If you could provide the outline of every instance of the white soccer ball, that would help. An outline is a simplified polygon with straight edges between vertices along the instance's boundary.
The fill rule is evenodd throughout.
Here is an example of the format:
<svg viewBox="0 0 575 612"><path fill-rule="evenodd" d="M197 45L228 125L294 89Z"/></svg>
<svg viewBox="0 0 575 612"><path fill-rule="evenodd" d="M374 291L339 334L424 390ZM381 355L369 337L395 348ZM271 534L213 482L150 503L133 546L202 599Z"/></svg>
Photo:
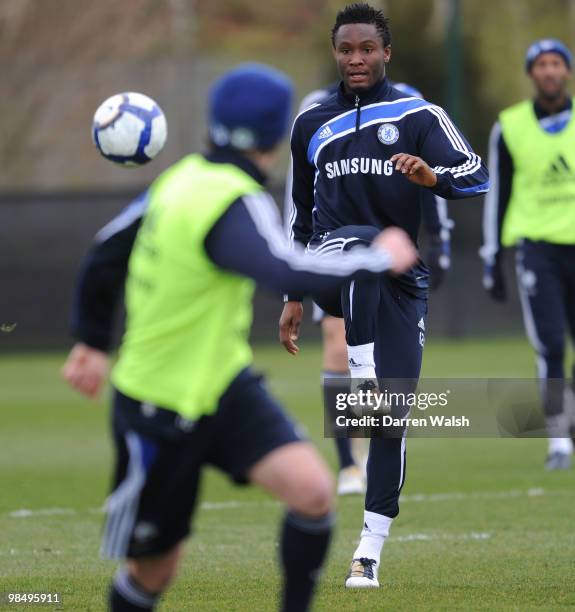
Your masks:
<svg viewBox="0 0 575 612"><path fill-rule="evenodd" d="M114 95L103 102L96 111L93 121L92 130L93 141L101 154L107 159L119 164L127 166L139 166L145 164L157 156L164 146L167 136L167 124L165 116L158 104L152 99L140 93L129 92Z"/></svg>

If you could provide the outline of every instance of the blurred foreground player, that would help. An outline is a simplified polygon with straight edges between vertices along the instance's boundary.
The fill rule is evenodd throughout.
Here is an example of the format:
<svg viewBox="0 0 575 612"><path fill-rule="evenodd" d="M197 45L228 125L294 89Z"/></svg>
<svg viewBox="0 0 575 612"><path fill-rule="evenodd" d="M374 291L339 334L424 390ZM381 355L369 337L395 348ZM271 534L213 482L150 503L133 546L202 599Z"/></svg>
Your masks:
<svg viewBox="0 0 575 612"><path fill-rule="evenodd" d="M572 60L571 52L559 40L547 39L534 42L527 51L525 67L535 89L535 99L521 102L503 111L492 129L490 140L489 162L494 181L494 188L486 199L484 211L484 245L480 252L485 263L484 287L496 301L506 300L506 291L501 265L503 248L516 246L516 269L519 293L527 335L537 355L537 367L548 436L548 452L545 465L548 470L569 469L574 447L569 433L573 420L573 391L564 387L565 340L567 328L575 341L575 120L573 116L573 101L567 90Z"/></svg>
<svg viewBox="0 0 575 612"><path fill-rule="evenodd" d="M338 13L332 32L333 52L342 80L337 92L298 115L292 131L293 185L292 194L295 207L291 228L293 239L318 257L365 248L384 227L400 226L416 242L420 223L422 187L448 200L475 196L488 190L488 171L442 108L419 98L409 97L392 87L385 75L385 64L391 59L391 39L388 21L381 12L366 4L353 4ZM329 314L344 317L352 388L363 391L376 388L376 379L393 382L388 391L414 392L421 366L427 309L428 269L420 260L405 275L350 281L337 292L313 292L313 299ZM394 518L399 514L399 498L405 477L406 439L404 430L402 437L371 438L367 471L367 487L360 543L355 551L345 585L350 588L377 587L381 551ZM295 343L303 315L301 295L290 294L280 318L281 340L288 353L298 352Z"/></svg>
<svg viewBox="0 0 575 612"><path fill-rule="evenodd" d="M349 372L344 320L340 318L331 316L314 303L312 316L314 323L320 324L322 335L322 389L324 410L335 421L337 393L350 391L344 379L349 376ZM427 189L422 189L421 194L422 199L421 208L424 225L428 236L429 246L426 256L426 262L430 272L429 286L432 291L440 286L451 263L450 239L453 222L447 215L447 202ZM369 442L364 437L335 437L334 439L336 447L339 469L337 480L337 493L341 496L365 493L365 481ZM296 212L292 197L292 165L287 175L284 208L284 225L289 228L293 222L292 217ZM300 104L300 112L336 93L339 82L325 89L316 90L307 95ZM409 97L423 98L422 92L405 83L394 83L393 87ZM328 382L338 380L337 386ZM280 333L287 333L280 328Z"/></svg>
<svg viewBox="0 0 575 612"><path fill-rule="evenodd" d="M207 155L189 155L168 169L151 186L143 200L109 227L85 265L78 286L76 322L80 342L73 348L62 372L70 384L87 395L96 396L104 380L108 358L101 345L109 334L104 325L114 301L105 297L106 258L102 253L117 231L146 208L130 257L126 285L127 322L118 360L111 377L114 385L113 428L117 454L114 487L107 503L107 517L101 552L105 558L127 560L117 571L110 589L110 607L112 611L152 610L176 573L195 504L202 466L210 462L239 483L251 482L261 486L288 506L280 544L284 583L281 610L299 611L308 609L315 584L328 547L332 524L332 482L327 468L310 444L300 439L295 428L250 369L251 353L247 340L252 314L253 279L274 291L309 291L317 286L336 287L348 276L377 275L386 270L401 271L412 265L417 254L406 236L397 230L381 234L372 248L347 256L321 260L288 249L272 200L261 186L288 125L292 85L280 72L250 63L223 76L211 90L209 120L212 149ZM103 312L88 298L94 284L104 295ZM124 251L112 249L108 262L113 268Z"/></svg>

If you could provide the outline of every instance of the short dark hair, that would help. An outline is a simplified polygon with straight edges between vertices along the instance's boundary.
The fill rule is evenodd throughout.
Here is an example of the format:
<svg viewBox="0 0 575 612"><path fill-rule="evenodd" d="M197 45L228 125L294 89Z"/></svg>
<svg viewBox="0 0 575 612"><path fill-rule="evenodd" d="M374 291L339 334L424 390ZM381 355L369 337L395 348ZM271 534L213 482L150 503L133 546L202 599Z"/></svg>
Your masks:
<svg viewBox="0 0 575 612"><path fill-rule="evenodd" d="M374 24L382 40L383 47L391 46L391 33L389 25L389 19L384 16L382 11L374 8L366 3L355 3L345 7L345 8L338 12L335 23L332 29L331 34L332 45L335 49L335 39L337 32L342 25L351 24Z"/></svg>

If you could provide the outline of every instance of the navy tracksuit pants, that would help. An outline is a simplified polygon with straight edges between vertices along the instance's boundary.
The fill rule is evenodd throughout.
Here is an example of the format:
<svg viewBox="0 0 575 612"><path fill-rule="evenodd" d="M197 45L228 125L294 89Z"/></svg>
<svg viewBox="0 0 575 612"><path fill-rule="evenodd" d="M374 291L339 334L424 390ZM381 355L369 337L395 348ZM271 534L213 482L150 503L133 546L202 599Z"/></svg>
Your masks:
<svg viewBox="0 0 575 612"><path fill-rule="evenodd" d="M564 370L565 349L567 329L575 341L575 245L562 245L524 239L518 246L516 254L516 268L519 292L527 335L537 355L538 377L542 382L541 386L543 409L546 416L552 416L563 413Z"/></svg>
<svg viewBox="0 0 575 612"><path fill-rule="evenodd" d="M352 346L374 343L374 359L378 379L412 379L407 383L412 389L401 388L405 392L415 389L421 368L427 308L427 298L418 297L407 291L399 280L387 274L377 277L369 276L342 285L341 292L313 295L314 301L330 315L344 317L347 345ZM404 438L371 438L367 469L367 485L365 509L392 518L399 513L399 496L405 479L406 457L406 446ZM369 245L380 230L370 226L345 226L326 234L314 237L310 242L308 250L319 255Z"/></svg>

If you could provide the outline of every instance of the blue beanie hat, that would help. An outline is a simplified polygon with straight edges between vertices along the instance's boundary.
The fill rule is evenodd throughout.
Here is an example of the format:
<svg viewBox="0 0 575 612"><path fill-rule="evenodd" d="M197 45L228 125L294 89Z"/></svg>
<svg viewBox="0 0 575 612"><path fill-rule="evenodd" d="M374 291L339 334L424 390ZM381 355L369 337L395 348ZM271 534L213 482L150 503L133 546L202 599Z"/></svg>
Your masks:
<svg viewBox="0 0 575 612"><path fill-rule="evenodd" d="M288 130L293 92L292 84L289 78L281 72L265 65L256 63L247 63L239 66L226 73L216 81L211 90L209 100L209 125L211 140L218 146L229 146L242 150L252 149L265 150L273 148L286 134Z"/></svg>
<svg viewBox="0 0 575 612"><path fill-rule="evenodd" d="M423 99L423 95L419 90L412 86L405 83L393 83L393 87L397 89L403 93L409 96Z"/></svg>
<svg viewBox="0 0 575 612"><path fill-rule="evenodd" d="M572 55L569 49L558 39L541 39L531 44L527 51L525 61L525 70L529 73L534 62L541 54L551 52L559 54L564 60L568 68L571 69Z"/></svg>

